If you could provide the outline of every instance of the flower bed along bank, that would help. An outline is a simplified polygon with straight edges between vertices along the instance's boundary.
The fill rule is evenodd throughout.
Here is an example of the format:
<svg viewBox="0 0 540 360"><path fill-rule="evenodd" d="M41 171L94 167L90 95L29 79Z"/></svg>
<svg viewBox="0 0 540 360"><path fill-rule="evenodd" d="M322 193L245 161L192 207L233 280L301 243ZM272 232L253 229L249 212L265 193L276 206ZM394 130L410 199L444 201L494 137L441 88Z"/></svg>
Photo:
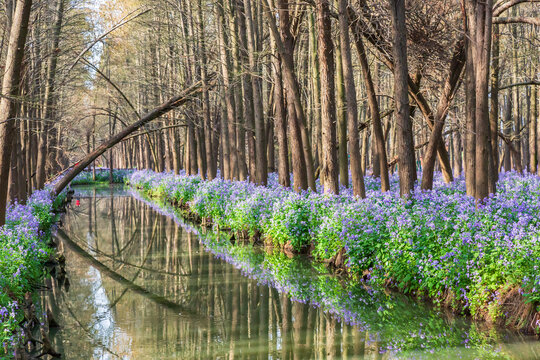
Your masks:
<svg viewBox="0 0 540 360"><path fill-rule="evenodd" d="M392 191L380 193L378 179L366 178L367 199L354 198L350 189L342 188L340 195L327 195L311 192L299 194L278 185L275 175L271 175L268 187L262 187L246 182L221 180L203 181L197 176L176 175L146 171L136 171L127 178L127 182L152 197L157 197L179 205L200 219L208 219L216 226L229 229L239 235L261 235L265 240L279 247L300 251L308 250L315 259L344 265L354 279L362 278L374 285L391 286L407 293L430 298L435 302L472 315L475 319L482 319L517 328L538 332L540 328L540 316L538 306L540 299L540 244L537 237L540 232L540 178L532 175L519 175L512 172L501 174L497 192L477 209L473 198L466 196L463 178L444 185L439 176L434 185L434 190L426 192L417 189L409 200L400 199L397 178L392 178Z"/></svg>
<svg viewBox="0 0 540 360"><path fill-rule="evenodd" d="M24 335L20 325L24 322L23 306L25 297L28 293L33 293L40 284L45 274L45 263L51 258L52 250L49 246L50 238L50 230L55 218L53 211L54 204L49 190L35 191L25 205L14 203L7 209L6 224L0 228L0 341L2 345L0 349L0 358L11 358L14 350L20 343ZM61 202L60 196L56 201Z"/></svg>

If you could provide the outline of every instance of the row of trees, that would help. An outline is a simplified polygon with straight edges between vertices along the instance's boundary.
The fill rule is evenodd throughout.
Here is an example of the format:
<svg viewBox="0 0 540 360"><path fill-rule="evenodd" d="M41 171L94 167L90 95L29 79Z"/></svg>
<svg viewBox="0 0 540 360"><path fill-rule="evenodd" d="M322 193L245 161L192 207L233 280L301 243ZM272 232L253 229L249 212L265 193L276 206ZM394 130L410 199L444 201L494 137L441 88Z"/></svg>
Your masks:
<svg viewBox="0 0 540 360"><path fill-rule="evenodd" d="M187 172L213 179L219 170L223 177L266 184L269 172L278 171L280 184L300 190L314 187L319 177L326 192L338 193L340 184L352 186L356 195L365 196L363 177L368 171L381 179L381 190L389 190L389 173L399 171L401 193L406 196L414 186L418 170L422 169L421 188L432 188L434 170L440 170L447 182L465 172L468 193L481 200L494 190L500 168L537 171L540 126L538 122L538 18L534 0L477 1L397 0L383 1L312 0L296 3L285 0L233 0L173 2L110 0L96 10L65 0L49 0L32 8L31 0L3 0L0 55L4 64L0 134L0 201L9 186L11 198L22 198L83 153L92 151L102 141L133 122L189 84L200 82L205 90L195 100L181 108L168 109L165 115L126 137L96 163L119 167L134 167Z"/></svg>

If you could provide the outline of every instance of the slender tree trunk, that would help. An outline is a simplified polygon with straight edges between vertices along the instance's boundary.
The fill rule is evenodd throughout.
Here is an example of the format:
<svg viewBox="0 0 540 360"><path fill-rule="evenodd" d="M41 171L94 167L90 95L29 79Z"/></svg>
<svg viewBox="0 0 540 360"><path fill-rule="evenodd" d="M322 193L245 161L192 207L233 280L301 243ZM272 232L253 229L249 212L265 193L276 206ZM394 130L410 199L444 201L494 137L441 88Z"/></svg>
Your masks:
<svg viewBox="0 0 540 360"><path fill-rule="evenodd" d="M275 131L278 142L278 176L280 184L285 187L290 187L290 175L288 155L288 147L287 124L284 94L281 67L281 59L276 50L274 49L273 64L273 70L274 86L273 90L274 102L274 117ZM272 41L273 47L275 48L275 41Z"/></svg>
<svg viewBox="0 0 540 360"><path fill-rule="evenodd" d="M476 164L475 160L476 138L476 125L475 106L476 102L475 97L475 93L474 66L472 54L472 41L467 37L467 56L466 65L465 88L465 112L466 124L465 147L465 178L467 195L474 196L476 187Z"/></svg>
<svg viewBox="0 0 540 360"><path fill-rule="evenodd" d="M365 189L363 172L361 164L362 158L361 158L357 120L358 116L357 101L352 62L347 11L347 0L339 0L339 16L340 38L342 57L341 56L343 70L344 84L346 99L346 114L349 144L353 194L365 199Z"/></svg>
<svg viewBox="0 0 540 360"><path fill-rule="evenodd" d="M37 179L37 187L42 188L46 181L47 176L46 171L48 152L49 147L48 144L52 122L55 115L55 106L56 94L55 83L56 73L59 51L60 34L61 34L64 11L64 0L58 0L56 11L56 19L53 34L51 52L47 68L47 80L45 90L45 103L44 118L42 124L42 129L39 138L38 155L36 175Z"/></svg>
<svg viewBox="0 0 540 360"><path fill-rule="evenodd" d="M260 90L260 83L259 78L261 75L258 71L257 61L255 57L257 51L256 47L255 28L252 11L251 0L244 0L245 2L247 29L247 36L249 63L250 71L252 72L251 79L253 97L255 130L255 137L256 175L256 182L261 185L266 185L268 176L267 169L267 160L265 128L263 112L263 105Z"/></svg>
<svg viewBox="0 0 540 360"><path fill-rule="evenodd" d="M347 149L347 121L345 105L346 100L345 97L345 92L343 76L343 67L342 58L343 56L340 42L338 41L335 46L336 52L336 88L337 97L336 95L337 105L337 144L338 152L339 178L340 184L346 188L349 186L348 154ZM338 0L336 5L340 6Z"/></svg>
<svg viewBox="0 0 540 360"><path fill-rule="evenodd" d="M212 129L212 121L210 115L210 109L209 94L206 90L202 95L202 107L204 127L204 135L207 171L206 178L210 180L215 179L217 170L215 167L214 158L212 151L212 138L213 134ZM203 4L201 0L198 1L198 25L200 40L200 59L202 68L201 69L201 82L206 89L207 77L207 69L206 40L204 28L203 8Z"/></svg>
<svg viewBox="0 0 540 360"><path fill-rule="evenodd" d="M491 84L490 103L490 127L491 149L491 154L492 158L491 163L493 167L491 172L493 176L490 180L496 182L498 179L499 151L498 146L498 136L499 128L498 130L499 116L499 76L500 68L499 70L500 40L499 25L495 24L493 27L493 38ZM493 188L493 183L489 186Z"/></svg>
<svg viewBox="0 0 540 360"><path fill-rule="evenodd" d="M336 121L334 69L334 50L331 35L331 23L328 0L317 0L316 5L317 13L318 43L321 77L321 117L322 121L323 155L322 173L325 193L339 194L338 171L338 167L336 149Z"/></svg>
<svg viewBox="0 0 540 360"><path fill-rule="evenodd" d="M229 45L228 37L227 37L222 4L220 4L216 7L218 14L218 19L220 31L218 31L220 43L220 55L222 72L225 94L225 102L228 116L223 118L223 132L228 135L228 140L225 145L228 143L227 150L229 151L224 150L224 155L224 161L229 162L228 171L226 171L226 167L224 167L225 173L224 175L226 179L233 179L237 173L238 166L237 155L235 130L234 129L234 123L236 119L234 97L233 90L231 84L229 71L230 67L230 58L228 53ZM228 151L228 159L225 155ZM225 125L228 129L225 131ZM233 134L230 133L232 129Z"/></svg>
<svg viewBox="0 0 540 360"><path fill-rule="evenodd" d="M311 64L311 90L313 102L312 107L313 117L312 121L313 125L312 127L313 135L312 137L314 146L317 166L320 167L322 163L322 143L320 107L320 88L321 90L320 76L318 52L317 41L317 35L315 23L315 16L313 12L308 15L309 29L309 40Z"/></svg>

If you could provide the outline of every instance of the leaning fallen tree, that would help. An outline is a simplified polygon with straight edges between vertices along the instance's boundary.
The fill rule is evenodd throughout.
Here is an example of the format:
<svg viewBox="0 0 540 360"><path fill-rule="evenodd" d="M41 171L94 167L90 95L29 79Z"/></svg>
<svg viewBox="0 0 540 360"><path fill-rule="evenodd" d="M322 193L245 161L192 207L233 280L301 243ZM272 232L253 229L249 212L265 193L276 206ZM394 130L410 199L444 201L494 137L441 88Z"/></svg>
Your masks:
<svg viewBox="0 0 540 360"><path fill-rule="evenodd" d="M111 148L123 140L124 138L151 121L172 110L190 101L203 92L208 90L215 85L215 77L211 75L209 80L208 78L205 85L202 81L195 83L186 89L180 94L170 99L147 113L134 123L126 127L103 143L93 151L85 156L84 158L69 168L63 177L56 184L53 191L56 196L82 171L97 158Z"/></svg>

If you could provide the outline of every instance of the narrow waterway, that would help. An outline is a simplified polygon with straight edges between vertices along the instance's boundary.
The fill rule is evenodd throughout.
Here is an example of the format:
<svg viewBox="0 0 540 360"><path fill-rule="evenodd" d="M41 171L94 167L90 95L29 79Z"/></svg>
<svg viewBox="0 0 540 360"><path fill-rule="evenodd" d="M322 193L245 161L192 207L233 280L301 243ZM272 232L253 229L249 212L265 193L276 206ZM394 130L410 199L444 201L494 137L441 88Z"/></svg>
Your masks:
<svg viewBox="0 0 540 360"><path fill-rule="evenodd" d="M52 345L67 359L367 359L416 358L424 359L487 358L540 359L540 342L534 337L474 324L461 317L454 317L404 296L345 282L343 278L329 273L325 266L312 263L304 257L292 258L248 245L233 244L225 236L201 229L184 221L167 206L154 204L120 186L110 187L75 187L75 195L58 232L59 251L65 255L67 281L61 286L53 280L51 291L45 292L42 299L44 306L51 308L62 328L51 333Z"/></svg>

